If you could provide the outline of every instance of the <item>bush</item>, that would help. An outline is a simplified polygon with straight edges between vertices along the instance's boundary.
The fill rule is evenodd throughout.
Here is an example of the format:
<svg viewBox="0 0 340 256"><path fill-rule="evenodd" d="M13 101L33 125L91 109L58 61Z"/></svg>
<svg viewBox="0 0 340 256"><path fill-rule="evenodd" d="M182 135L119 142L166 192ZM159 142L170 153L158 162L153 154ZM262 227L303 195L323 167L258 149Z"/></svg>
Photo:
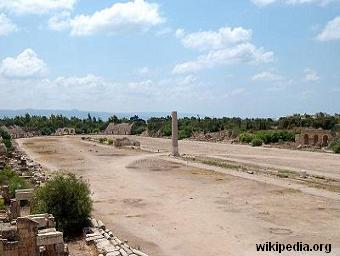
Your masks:
<svg viewBox="0 0 340 256"><path fill-rule="evenodd" d="M82 228L88 225L88 218L90 215L92 208L92 201L90 197L90 189L88 184L82 178L78 178L72 174L67 174L59 173L54 177L36 190L33 200L32 207L34 213L52 213L56 219L57 225L57 229L63 232L68 239L81 233Z"/></svg>
<svg viewBox="0 0 340 256"><path fill-rule="evenodd" d="M0 172L0 185L8 185L9 187L9 191L12 198L15 196L15 190L20 189L24 189L29 187L25 179L21 177L15 172L8 167L7 168L6 166L4 170Z"/></svg>
<svg viewBox="0 0 340 256"><path fill-rule="evenodd" d="M8 151L12 150L12 146L11 135L6 131L0 128L0 136L3 140L4 145L6 146L7 150Z"/></svg>
<svg viewBox="0 0 340 256"><path fill-rule="evenodd" d="M6 207L5 206L5 202L3 198L0 198L0 210L4 210Z"/></svg>
<svg viewBox="0 0 340 256"><path fill-rule="evenodd" d="M339 154L340 152L340 137L336 138L330 145L330 149L334 151L332 152Z"/></svg>
<svg viewBox="0 0 340 256"><path fill-rule="evenodd" d="M180 141L181 139L190 138L192 135L192 129L189 127L185 127L185 128L179 131L179 137Z"/></svg>
<svg viewBox="0 0 340 256"><path fill-rule="evenodd" d="M108 145L113 145L114 141L113 139L108 139L107 141Z"/></svg>
<svg viewBox="0 0 340 256"><path fill-rule="evenodd" d="M242 133L239 138L240 142L246 143L250 143L255 137L255 135L248 133Z"/></svg>
<svg viewBox="0 0 340 256"><path fill-rule="evenodd" d="M264 141L258 138L255 138L251 141L251 145L254 147L262 146L263 142Z"/></svg>
<svg viewBox="0 0 340 256"><path fill-rule="evenodd" d="M107 138L99 138L99 142L103 144L103 143L107 141Z"/></svg>

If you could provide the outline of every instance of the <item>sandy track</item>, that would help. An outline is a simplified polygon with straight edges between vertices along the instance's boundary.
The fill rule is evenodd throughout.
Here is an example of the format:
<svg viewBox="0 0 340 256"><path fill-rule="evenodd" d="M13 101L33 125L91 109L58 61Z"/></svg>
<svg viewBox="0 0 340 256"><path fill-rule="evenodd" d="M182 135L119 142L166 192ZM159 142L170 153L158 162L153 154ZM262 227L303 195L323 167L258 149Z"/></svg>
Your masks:
<svg viewBox="0 0 340 256"><path fill-rule="evenodd" d="M312 243L333 243L333 247L340 247L340 201L305 194L297 191L242 178L211 172L166 161L157 154L127 150L120 150L105 146L82 142L79 137L49 138L20 139L20 146L37 161L52 170L64 169L69 170L88 179L94 194L94 215L104 220L111 229L124 239L128 239L133 246L139 246L152 255L214 255L218 256L233 255L255 255L255 243L270 241L291 242L302 241ZM331 161L327 173L336 174L336 169L339 165L339 158L332 155L293 151L285 151L247 148L241 146L188 142L180 142L181 149L187 153L203 154L216 156L227 154L235 159L239 157L245 158L248 152L253 157L251 161L263 162L263 154L268 155L268 164L275 164L278 160L280 166L290 166L297 168L304 166L320 172L324 163ZM164 151L169 150L169 140L157 140L141 138L142 146L149 149Z"/></svg>
<svg viewBox="0 0 340 256"><path fill-rule="evenodd" d="M322 175L332 178L340 179L340 155L328 153L313 152L261 147L251 147L247 145L243 145L219 143L192 141L183 140L179 142L180 153L200 155L219 158L243 163L247 163L259 165L265 167L272 167L284 169L288 169L298 171L305 170L312 174ZM169 139L155 138L128 136L136 139L142 143L142 147L149 151L171 152L171 144Z"/></svg>

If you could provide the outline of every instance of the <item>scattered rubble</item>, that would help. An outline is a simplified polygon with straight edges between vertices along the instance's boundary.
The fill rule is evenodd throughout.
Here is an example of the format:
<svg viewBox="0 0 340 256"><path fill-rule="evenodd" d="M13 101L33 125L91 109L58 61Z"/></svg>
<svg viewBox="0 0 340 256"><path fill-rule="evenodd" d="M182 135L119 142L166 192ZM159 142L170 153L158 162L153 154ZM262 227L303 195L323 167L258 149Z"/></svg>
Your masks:
<svg viewBox="0 0 340 256"><path fill-rule="evenodd" d="M140 142L136 140L129 138L125 137L121 138L114 138L113 143L110 143L112 140L105 138L98 138L86 137L82 137L82 140L84 140L99 143L103 144L112 145L112 144L116 147L135 147L140 148Z"/></svg>
<svg viewBox="0 0 340 256"><path fill-rule="evenodd" d="M128 147L126 146L140 147L140 142L132 139L130 139L126 137L122 138L116 138L114 142L114 145L117 147Z"/></svg>
<svg viewBox="0 0 340 256"><path fill-rule="evenodd" d="M94 244L100 256L149 256L139 250L130 247L124 240L124 242L114 235L110 230L106 228L105 224L101 220L97 220L91 217L90 221L91 227L84 228L83 232L84 234L85 240L87 244Z"/></svg>

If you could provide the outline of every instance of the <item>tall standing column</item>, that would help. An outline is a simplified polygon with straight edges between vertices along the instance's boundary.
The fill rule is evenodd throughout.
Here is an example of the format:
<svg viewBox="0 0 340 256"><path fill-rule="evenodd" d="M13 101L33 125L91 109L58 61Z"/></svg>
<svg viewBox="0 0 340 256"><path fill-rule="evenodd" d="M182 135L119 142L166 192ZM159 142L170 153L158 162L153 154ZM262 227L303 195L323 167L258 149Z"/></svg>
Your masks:
<svg viewBox="0 0 340 256"><path fill-rule="evenodd" d="M172 113L172 155L175 156L179 156L178 143L178 126L177 113L178 112L174 111Z"/></svg>

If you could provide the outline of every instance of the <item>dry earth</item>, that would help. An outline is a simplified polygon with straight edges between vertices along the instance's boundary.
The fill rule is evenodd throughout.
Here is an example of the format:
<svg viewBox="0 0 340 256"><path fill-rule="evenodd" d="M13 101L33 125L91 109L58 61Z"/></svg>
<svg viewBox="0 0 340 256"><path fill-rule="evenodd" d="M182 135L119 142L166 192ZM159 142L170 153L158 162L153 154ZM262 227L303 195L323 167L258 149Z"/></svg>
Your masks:
<svg viewBox="0 0 340 256"><path fill-rule="evenodd" d="M89 180L93 193L95 217L102 219L113 232L120 237L129 241L130 245L142 249L151 255L178 256L186 255L193 256L257 255L254 244L269 241L284 243L302 241L308 243L332 243L334 248L340 248L340 197L338 193L314 195L308 194L292 188L287 184L252 178L222 171L218 168L209 168L216 171L203 170L200 165L185 165L166 156L170 148L169 140L162 139L138 138L142 145L142 149L159 153L152 153L139 150L117 149L113 147L83 141L78 137L48 137L42 138L21 139L17 142L32 158L52 171L62 169L71 171ZM340 178L340 157L336 155L265 148L253 148L246 146L186 141L181 141L180 148L183 153L228 159L272 167L287 168L299 170L303 169L334 178Z"/></svg>

